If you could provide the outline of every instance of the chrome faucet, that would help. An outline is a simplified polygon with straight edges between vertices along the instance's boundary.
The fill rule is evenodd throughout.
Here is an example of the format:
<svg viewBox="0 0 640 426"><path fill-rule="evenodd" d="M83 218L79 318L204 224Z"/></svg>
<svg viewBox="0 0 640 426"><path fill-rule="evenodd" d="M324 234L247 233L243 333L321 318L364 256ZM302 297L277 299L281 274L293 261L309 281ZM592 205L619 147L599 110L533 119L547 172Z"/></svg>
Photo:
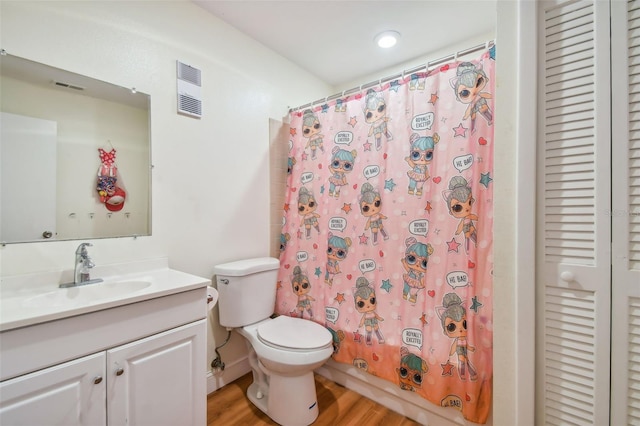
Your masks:
<svg viewBox="0 0 640 426"><path fill-rule="evenodd" d="M102 279L90 279L90 269L96 265L92 261L88 253L87 248L93 245L90 243L81 243L78 247L75 253L74 270L74 281L69 283L60 284L60 288L64 288L102 282Z"/></svg>

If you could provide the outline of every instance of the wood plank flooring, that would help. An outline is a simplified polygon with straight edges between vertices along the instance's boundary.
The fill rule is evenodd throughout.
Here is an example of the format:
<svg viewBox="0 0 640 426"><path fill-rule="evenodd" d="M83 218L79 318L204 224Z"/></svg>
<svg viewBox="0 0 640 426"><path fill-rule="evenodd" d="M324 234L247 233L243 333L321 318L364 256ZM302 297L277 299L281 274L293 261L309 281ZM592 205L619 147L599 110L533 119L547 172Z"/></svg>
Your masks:
<svg viewBox="0 0 640 426"><path fill-rule="evenodd" d="M398 426L410 426L419 424L323 377L316 374L315 379L320 414L313 426L373 425ZM208 426L247 425L278 425L249 401L246 396L246 391L252 381L252 374L248 373L235 381L214 392L208 396L207 412Z"/></svg>

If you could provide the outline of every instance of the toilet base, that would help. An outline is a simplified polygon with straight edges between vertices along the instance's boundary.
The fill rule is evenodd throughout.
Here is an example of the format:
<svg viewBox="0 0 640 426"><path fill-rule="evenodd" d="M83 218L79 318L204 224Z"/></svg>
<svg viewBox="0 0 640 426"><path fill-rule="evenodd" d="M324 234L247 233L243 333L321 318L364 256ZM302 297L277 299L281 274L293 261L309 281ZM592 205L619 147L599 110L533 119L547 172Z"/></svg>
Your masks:
<svg viewBox="0 0 640 426"><path fill-rule="evenodd" d="M255 382L250 385L247 391L247 396L252 403L277 423L284 426L306 426L312 424L317 418L319 413L313 372L308 372L298 377L269 375L269 384L268 395L263 392L262 397L258 399L259 385Z"/></svg>

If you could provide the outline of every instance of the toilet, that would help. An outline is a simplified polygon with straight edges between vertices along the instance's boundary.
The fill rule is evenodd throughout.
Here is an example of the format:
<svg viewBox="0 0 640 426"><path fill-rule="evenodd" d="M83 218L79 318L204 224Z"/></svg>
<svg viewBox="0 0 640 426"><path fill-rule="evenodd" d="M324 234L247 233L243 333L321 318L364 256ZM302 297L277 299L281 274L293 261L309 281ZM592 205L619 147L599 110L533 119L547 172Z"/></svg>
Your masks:
<svg viewBox="0 0 640 426"><path fill-rule="evenodd" d="M287 426L308 425L315 421L319 413L313 371L325 363L333 353L332 336L326 328L310 320L283 316L271 317L274 315L279 259L265 257L237 261L218 265L214 267L217 282L219 315L220 325L235 330L246 339L249 352L249 361L253 374L253 382L246 391L249 400L278 424Z"/></svg>

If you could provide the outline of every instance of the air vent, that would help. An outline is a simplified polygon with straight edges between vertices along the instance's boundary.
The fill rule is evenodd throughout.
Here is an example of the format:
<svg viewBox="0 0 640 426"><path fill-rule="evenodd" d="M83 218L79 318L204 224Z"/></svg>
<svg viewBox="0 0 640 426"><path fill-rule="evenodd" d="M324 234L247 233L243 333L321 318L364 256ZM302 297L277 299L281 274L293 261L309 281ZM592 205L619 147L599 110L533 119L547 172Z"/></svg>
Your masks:
<svg viewBox="0 0 640 426"><path fill-rule="evenodd" d="M79 86L68 83L58 81L54 81L54 84L57 86L72 89L82 91L86 90L85 89L84 87Z"/></svg>
<svg viewBox="0 0 640 426"><path fill-rule="evenodd" d="M198 118L202 117L201 84L201 71L198 69L183 63L177 60L177 108L179 113Z"/></svg>

